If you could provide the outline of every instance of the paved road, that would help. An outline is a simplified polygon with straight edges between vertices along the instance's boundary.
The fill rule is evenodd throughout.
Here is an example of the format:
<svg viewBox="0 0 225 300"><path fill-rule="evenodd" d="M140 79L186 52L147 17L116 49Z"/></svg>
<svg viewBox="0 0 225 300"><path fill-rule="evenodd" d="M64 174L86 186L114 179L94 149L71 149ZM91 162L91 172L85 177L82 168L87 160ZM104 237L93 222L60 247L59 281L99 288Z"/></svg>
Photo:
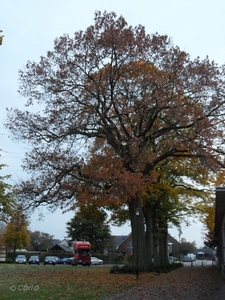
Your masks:
<svg viewBox="0 0 225 300"><path fill-rule="evenodd" d="M192 266L211 266L215 265L215 261L209 260L196 260L192 262L183 262L183 263L185 267Z"/></svg>

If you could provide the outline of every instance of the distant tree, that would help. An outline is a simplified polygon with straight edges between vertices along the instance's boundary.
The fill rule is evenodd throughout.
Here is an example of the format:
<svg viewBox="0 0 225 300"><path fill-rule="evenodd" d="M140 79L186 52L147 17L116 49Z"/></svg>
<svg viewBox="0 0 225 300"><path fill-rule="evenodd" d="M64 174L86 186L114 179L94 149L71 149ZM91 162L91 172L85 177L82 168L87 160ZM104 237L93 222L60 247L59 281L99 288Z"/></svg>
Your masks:
<svg viewBox="0 0 225 300"><path fill-rule="evenodd" d="M109 225L107 225L105 221L106 219L106 214L103 210L99 209L94 205L89 205L81 208L77 213L71 220L72 221L67 222L67 233L70 238L74 240L85 240L90 242L92 246L92 250L96 253L102 253L104 249L110 241L110 230Z"/></svg>
<svg viewBox="0 0 225 300"><path fill-rule="evenodd" d="M10 175L6 175L4 176L0 176L0 221L4 222L8 222L7 221L13 210L14 208L15 210L15 202L16 201L12 200L14 196L13 194L11 185L5 182L10 178ZM7 167L6 166L5 164L0 164L0 169L1 171L3 167Z"/></svg>
<svg viewBox="0 0 225 300"><path fill-rule="evenodd" d="M15 257L15 253L16 249L18 249L29 246L30 238L28 227L29 223L26 218L21 207L18 208L18 209L14 211L10 220L6 226L5 231L3 235L3 241L7 248L13 250L14 254L14 259Z"/></svg>
<svg viewBox="0 0 225 300"><path fill-rule="evenodd" d="M196 243L195 241L191 242L187 242L186 239L183 238L181 239L180 250L183 255L187 255L189 253L193 253L195 252L197 248L196 247Z"/></svg>
<svg viewBox="0 0 225 300"><path fill-rule="evenodd" d="M2 45L3 39L4 36L1 34L2 32L2 30L0 30L0 41L0 45Z"/></svg>
<svg viewBox="0 0 225 300"><path fill-rule="evenodd" d="M215 209L214 200L211 204L211 206L209 205L205 205L205 207L203 207L204 211L204 216L203 220L204 228L204 245L207 247L214 248L216 244L216 240L214 236L215 217Z"/></svg>
<svg viewBox="0 0 225 300"><path fill-rule="evenodd" d="M45 251L53 246L53 240L54 236L47 233L38 231L35 231L30 233L30 241L31 249L35 251Z"/></svg>

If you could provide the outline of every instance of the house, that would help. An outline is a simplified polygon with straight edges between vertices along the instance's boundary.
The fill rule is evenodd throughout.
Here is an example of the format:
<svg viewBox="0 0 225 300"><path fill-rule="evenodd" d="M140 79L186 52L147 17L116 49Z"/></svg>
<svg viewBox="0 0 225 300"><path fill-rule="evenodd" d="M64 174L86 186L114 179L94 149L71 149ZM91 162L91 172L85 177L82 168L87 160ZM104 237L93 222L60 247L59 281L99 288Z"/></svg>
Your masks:
<svg viewBox="0 0 225 300"><path fill-rule="evenodd" d="M179 242L168 233L167 239L168 249L169 255L179 258L180 256L180 242Z"/></svg>
<svg viewBox="0 0 225 300"><path fill-rule="evenodd" d="M114 243L115 247L114 250L116 253L120 253L124 255L124 256L128 256L133 254L133 248L132 233L131 233L126 236L113 236ZM168 243L168 255L170 255L178 257L180 253L180 243L169 234L168 235L167 239Z"/></svg>
<svg viewBox="0 0 225 300"><path fill-rule="evenodd" d="M72 247L66 239L65 239L61 241L59 240L55 240L54 243L53 247L47 250L51 251L60 252L58 253L67 252L73 252L73 245Z"/></svg>
<svg viewBox="0 0 225 300"><path fill-rule="evenodd" d="M128 234L118 245L117 243L116 250L117 252L123 254L123 256L128 256L133 254L133 250L132 237L132 233Z"/></svg>
<svg viewBox="0 0 225 300"><path fill-rule="evenodd" d="M225 187L217 187L216 190L216 196L215 217L215 223L214 234L216 246L216 253L218 261L221 271L225 277Z"/></svg>
<svg viewBox="0 0 225 300"><path fill-rule="evenodd" d="M0 245L0 262L6 262L7 253L6 249L6 246L4 245Z"/></svg>
<svg viewBox="0 0 225 300"><path fill-rule="evenodd" d="M108 256L109 258L109 263L114 262L115 258L118 254L121 254L118 251L118 245L119 245L128 237L124 235L118 236L114 235L112 236L111 237L110 246L105 249L104 250L104 255Z"/></svg>

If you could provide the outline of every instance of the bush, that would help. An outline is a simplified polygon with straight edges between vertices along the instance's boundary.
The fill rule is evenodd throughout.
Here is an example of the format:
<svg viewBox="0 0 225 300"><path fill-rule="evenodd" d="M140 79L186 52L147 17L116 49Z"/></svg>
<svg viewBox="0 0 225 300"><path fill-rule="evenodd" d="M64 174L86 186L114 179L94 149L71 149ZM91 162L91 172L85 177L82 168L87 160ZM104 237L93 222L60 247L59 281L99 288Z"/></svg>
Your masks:
<svg viewBox="0 0 225 300"><path fill-rule="evenodd" d="M178 268L183 267L183 264L181 263L174 263L170 264L164 264L157 266L151 265L147 268L149 269L139 267L138 270L141 273L151 272L155 272L158 274L163 273L167 273ZM136 272L136 268L134 265L130 264L126 264L122 266L120 266L116 265L111 267L110 272L112 274L135 274Z"/></svg>
<svg viewBox="0 0 225 300"><path fill-rule="evenodd" d="M118 274L122 273L121 270L121 268L117 265L113 266L112 267L110 270L110 273L115 274L117 274L120 273Z"/></svg>
<svg viewBox="0 0 225 300"><path fill-rule="evenodd" d="M125 265L121 267L121 269L122 273L126 273L127 275L127 273L134 274L136 273L136 267L131 264L125 264Z"/></svg>
<svg viewBox="0 0 225 300"><path fill-rule="evenodd" d="M130 263L133 261L133 255L129 255L128 257L127 255L127 262Z"/></svg>
<svg viewBox="0 0 225 300"><path fill-rule="evenodd" d="M124 256L121 254L116 254L114 257L114 263L117 264L122 264L124 260Z"/></svg>
<svg viewBox="0 0 225 300"><path fill-rule="evenodd" d="M159 274L162 273L167 273L178 268L183 267L183 264L181 263L170 263L168 264L161 264L161 265L153 267L153 272L155 272Z"/></svg>
<svg viewBox="0 0 225 300"><path fill-rule="evenodd" d="M122 266L114 265L116 266L114 266L110 269L110 273L115 274L135 274L136 272L136 266L135 266L131 264L126 264ZM139 267L138 270L140 272L146 272L148 271Z"/></svg>

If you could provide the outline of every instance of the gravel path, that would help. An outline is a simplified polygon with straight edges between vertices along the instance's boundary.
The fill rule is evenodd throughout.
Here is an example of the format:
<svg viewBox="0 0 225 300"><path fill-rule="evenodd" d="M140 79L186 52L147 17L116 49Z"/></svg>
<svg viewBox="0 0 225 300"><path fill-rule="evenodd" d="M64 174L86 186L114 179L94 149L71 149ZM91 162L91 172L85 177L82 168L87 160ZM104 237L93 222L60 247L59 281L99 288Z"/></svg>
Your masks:
<svg viewBox="0 0 225 300"><path fill-rule="evenodd" d="M147 284L136 287L115 295L100 300L149 300L147 299L156 300L187 300L185 299L194 300L214 300L216 299L225 300L225 280L217 266L197 266L193 267L183 267L169 273L156 276L155 280Z"/></svg>

